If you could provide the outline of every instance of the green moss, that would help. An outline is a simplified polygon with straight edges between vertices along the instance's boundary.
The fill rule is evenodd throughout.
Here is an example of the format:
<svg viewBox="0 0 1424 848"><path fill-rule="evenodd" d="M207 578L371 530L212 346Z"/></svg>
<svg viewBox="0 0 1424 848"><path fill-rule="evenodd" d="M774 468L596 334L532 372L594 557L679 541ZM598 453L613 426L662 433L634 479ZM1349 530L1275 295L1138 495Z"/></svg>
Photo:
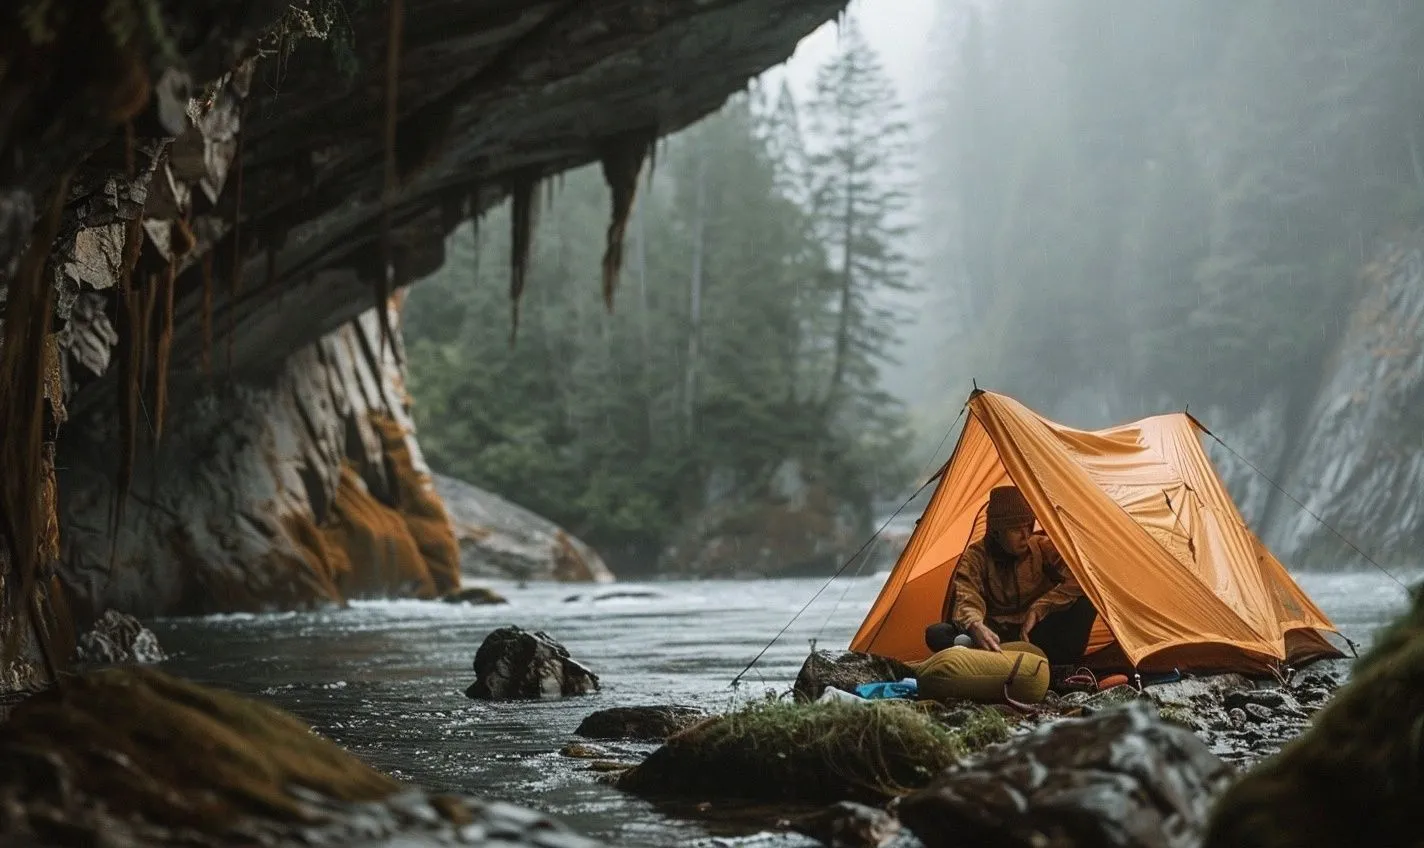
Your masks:
<svg viewBox="0 0 1424 848"><path fill-rule="evenodd" d="M783 702L755 703L739 711L709 719L670 738L642 764L624 774L618 786L635 793L651 795L711 794L720 797L817 801L846 799L876 802L914 790L973 751L1009 737L1003 717L993 710L982 711L955 729L938 722L931 711L901 700L865 704L823 703L798 704Z"/></svg>
<svg viewBox="0 0 1424 848"><path fill-rule="evenodd" d="M215 834L250 815L300 822L307 814L288 790L296 785L341 801L375 801L396 792L398 784L315 733L294 717L260 702L182 681L148 668L112 668L66 680L16 707L0 736L0 793L24 801L47 798L57 785L66 787L66 798L81 804L98 798L116 816Z"/></svg>

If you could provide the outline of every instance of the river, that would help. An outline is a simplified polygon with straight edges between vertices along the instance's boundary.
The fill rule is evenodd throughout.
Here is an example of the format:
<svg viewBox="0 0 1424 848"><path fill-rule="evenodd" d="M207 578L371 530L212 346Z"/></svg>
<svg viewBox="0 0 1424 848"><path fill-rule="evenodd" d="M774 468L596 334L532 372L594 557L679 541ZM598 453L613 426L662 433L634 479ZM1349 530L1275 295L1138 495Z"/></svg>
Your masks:
<svg viewBox="0 0 1424 848"><path fill-rule="evenodd" d="M517 803L553 814L583 833L620 845L683 845L743 829L746 825L724 826L705 814L693 819L631 798L596 780L587 763L558 755L585 714L611 706L681 702L719 710L769 690L787 690L815 637L822 648L844 648L886 578L883 574L833 582L733 689L729 683L825 582L815 580L624 583L606 586L531 584L525 588L480 580L510 598L509 605L483 607L418 601L355 602L347 609L304 613L214 616L149 622L172 657L163 667L181 676L262 698L291 711L375 767L431 790L460 792ZM473 681L472 658L490 630L508 624L547 631L601 677L601 693L562 701L491 703L468 700L462 692ZM1402 611L1408 599L1399 585L1379 573L1303 574L1297 579L1347 636L1366 648L1377 627ZM647 593L645 597L597 598L611 593Z"/></svg>

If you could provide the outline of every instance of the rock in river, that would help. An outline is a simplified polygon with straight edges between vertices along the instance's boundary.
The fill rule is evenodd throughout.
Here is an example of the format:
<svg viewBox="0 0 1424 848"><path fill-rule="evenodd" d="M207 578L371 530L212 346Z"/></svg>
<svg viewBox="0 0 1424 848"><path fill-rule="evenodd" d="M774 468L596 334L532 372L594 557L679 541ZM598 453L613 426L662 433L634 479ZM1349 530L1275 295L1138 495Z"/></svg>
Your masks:
<svg viewBox="0 0 1424 848"><path fill-rule="evenodd" d="M456 844L593 848L596 844L535 811L461 796L427 794L374 770L292 716L260 702L179 680L151 669L129 666L74 675L17 706L0 736L0 845L186 846L192 848L245 845L399 845L406 848Z"/></svg>
<svg viewBox="0 0 1424 848"><path fill-rule="evenodd" d="M587 716L575 731L576 735L596 739L628 739L650 741L662 741L709 715L706 711L696 707L671 705L653 705L649 706L621 707L601 710Z"/></svg>
<svg viewBox="0 0 1424 848"><path fill-rule="evenodd" d="M896 660L850 651L837 652L815 651L807 657L795 681L794 692L797 699L803 701L815 701L828 686L852 693L856 686L867 683L885 681L895 681L915 676L915 672L908 666Z"/></svg>
<svg viewBox="0 0 1424 848"><path fill-rule="evenodd" d="M952 766L927 786L901 799L898 817L929 848L1090 848L1186 848L1199 844L1212 804L1232 779L1232 769L1215 755L1190 730L1159 720L1150 704L1135 702L1081 719L1066 719L1041 727L988 752L976 762Z"/></svg>
<svg viewBox="0 0 1424 848"><path fill-rule="evenodd" d="M81 662L99 664L138 663L157 663L166 659L154 633L132 616L110 609L95 623L92 629L81 636L77 643L76 658Z"/></svg>
<svg viewBox="0 0 1424 848"><path fill-rule="evenodd" d="M555 698L587 694L599 690L599 677L589 669L572 659L566 648L541 631L530 633L514 626L507 626L494 631L487 636L476 653L473 664L477 679L466 691L466 696L473 699L500 700Z"/></svg>
<svg viewBox="0 0 1424 848"><path fill-rule="evenodd" d="M454 590L441 597L444 602L453 604L464 603L479 605L494 605L507 604L509 600L488 587L475 586Z"/></svg>
<svg viewBox="0 0 1424 848"><path fill-rule="evenodd" d="M900 833L901 827L899 821L882 809L852 802L843 801L789 822L791 828L818 841L829 848L879 848Z"/></svg>

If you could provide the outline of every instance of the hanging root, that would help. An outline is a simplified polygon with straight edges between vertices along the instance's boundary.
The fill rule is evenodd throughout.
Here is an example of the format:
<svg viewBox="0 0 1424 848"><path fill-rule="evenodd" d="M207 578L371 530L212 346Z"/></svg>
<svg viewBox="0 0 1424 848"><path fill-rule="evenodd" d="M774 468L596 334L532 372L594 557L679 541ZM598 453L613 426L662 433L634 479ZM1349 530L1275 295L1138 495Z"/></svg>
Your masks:
<svg viewBox="0 0 1424 848"><path fill-rule="evenodd" d="M53 290L42 274L67 200L70 175L66 173L57 184L50 207L22 258L8 290L4 328L4 344L0 348L0 391L4 391L6 403L0 409L0 469L0 515L11 566L4 582L4 608L11 616L0 652L0 662L7 666L18 654L22 620L32 616L30 601L47 553L53 549L43 536L50 523L42 493L47 479L44 448L45 348L52 322Z"/></svg>
<svg viewBox="0 0 1424 848"><path fill-rule="evenodd" d="M140 376L140 395L147 393L150 368L150 359L154 311L156 307L161 286L158 275L149 273L143 289L143 306L141 315L140 334L141 341Z"/></svg>
<svg viewBox="0 0 1424 848"><path fill-rule="evenodd" d="M511 226L511 328L510 345L514 346L517 336L520 301L524 290L532 239L539 174L537 170L526 170L515 176L511 189L512 203Z"/></svg>
<svg viewBox="0 0 1424 848"><path fill-rule="evenodd" d="M201 314L202 326L202 367L206 376L211 379L212 371L213 318L214 285L212 256L210 252L204 254L201 263L202 287L203 285Z"/></svg>
<svg viewBox="0 0 1424 848"><path fill-rule="evenodd" d="M610 190L611 200L611 214L602 266L603 295L607 309L612 311L614 294L622 266L624 237L628 221L636 196L638 177L649 150L656 144L656 129L644 129L622 135L611 140L603 146L600 156L603 174Z"/></svg>
<svg viewBox="0 0 1424 848"><path fill-rule="evenodd" d="M121 331L120 348L117 364L121 403L120 427L122 446L111 508L111 559L116 556L118 529L122 522L134 465L138 408L138 376L140 372L140 345L138 297L133 287L133 273L143 246L142 209L126 224L123 262L120 272L116 295L118 325Z"/></svg>
<svg viewBox="0 0 1424 848"><path fill-rule="evenodd" d="M155 369L155 381L154 444L156 448L161 441L166 412L168 375L174 324L174 306L176 282L176 268L171 260L162 278L163 313L157 346Z"/></svg>
<svg viewBox="0 0 1424 848"><path fill-rule="evenodd" d="M393 271L392 218L391 208L398 190L397 139L399 71L403 24L403 0L390 0L385 81L384 159L385 175L382 203L381 238L381 267L375 281L375 302L380 336L377 357L383 360L387 343L394 349L388 311L388 302L392 285L391 275Z"/></svg>
<svg viewBox="0 0 1424 848"><path fill-rule="evenodd" d="M235 155L236 168L235 181L235 195L232 237L232 258L230 272L229 299L226 334L227 338L226 353L227 368L230 376L233 364L233 355L237 302L241 287L241 277L243 266L243 254L240 229L243 198L243 154L245 131L246 101L244 100L240 109Z"/></svg>

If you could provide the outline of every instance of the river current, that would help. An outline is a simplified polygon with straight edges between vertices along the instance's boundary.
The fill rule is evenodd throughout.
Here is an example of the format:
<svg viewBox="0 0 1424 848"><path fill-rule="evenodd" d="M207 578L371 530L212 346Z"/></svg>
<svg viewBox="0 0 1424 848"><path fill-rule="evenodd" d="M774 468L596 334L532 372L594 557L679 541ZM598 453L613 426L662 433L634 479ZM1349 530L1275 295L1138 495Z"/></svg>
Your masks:
<svg viewBox="0 0 1424 848"><path fill-rule="evenodd" d="M356 602L341 610L261 615L225 615L149 622L172 657L163 667L181 676L261 698L292 712L375 767L430 790L468 793L540 809L611 845L684 845L725 834L746 833L745 824L723 825L711 814L657 808L597 780L587 762L559 755L583 717L600 708L646 704L690 704L718 710L770 691L789 688L814 639L821 648L845 648L887 575L835 580L797 619L734 688L731 681L823 586L824 580L790 580L627 583L604 586L466 581L490 586L510 599L506 606L477 606L415 601ZM549 633L601 678L601 693L561 701L489 703L466 699L474 652L491 629L508 624ZM1378 572L1297 575L1304 589L1363 651L1377 630L1408 603L1402 586Z"/></svg>

